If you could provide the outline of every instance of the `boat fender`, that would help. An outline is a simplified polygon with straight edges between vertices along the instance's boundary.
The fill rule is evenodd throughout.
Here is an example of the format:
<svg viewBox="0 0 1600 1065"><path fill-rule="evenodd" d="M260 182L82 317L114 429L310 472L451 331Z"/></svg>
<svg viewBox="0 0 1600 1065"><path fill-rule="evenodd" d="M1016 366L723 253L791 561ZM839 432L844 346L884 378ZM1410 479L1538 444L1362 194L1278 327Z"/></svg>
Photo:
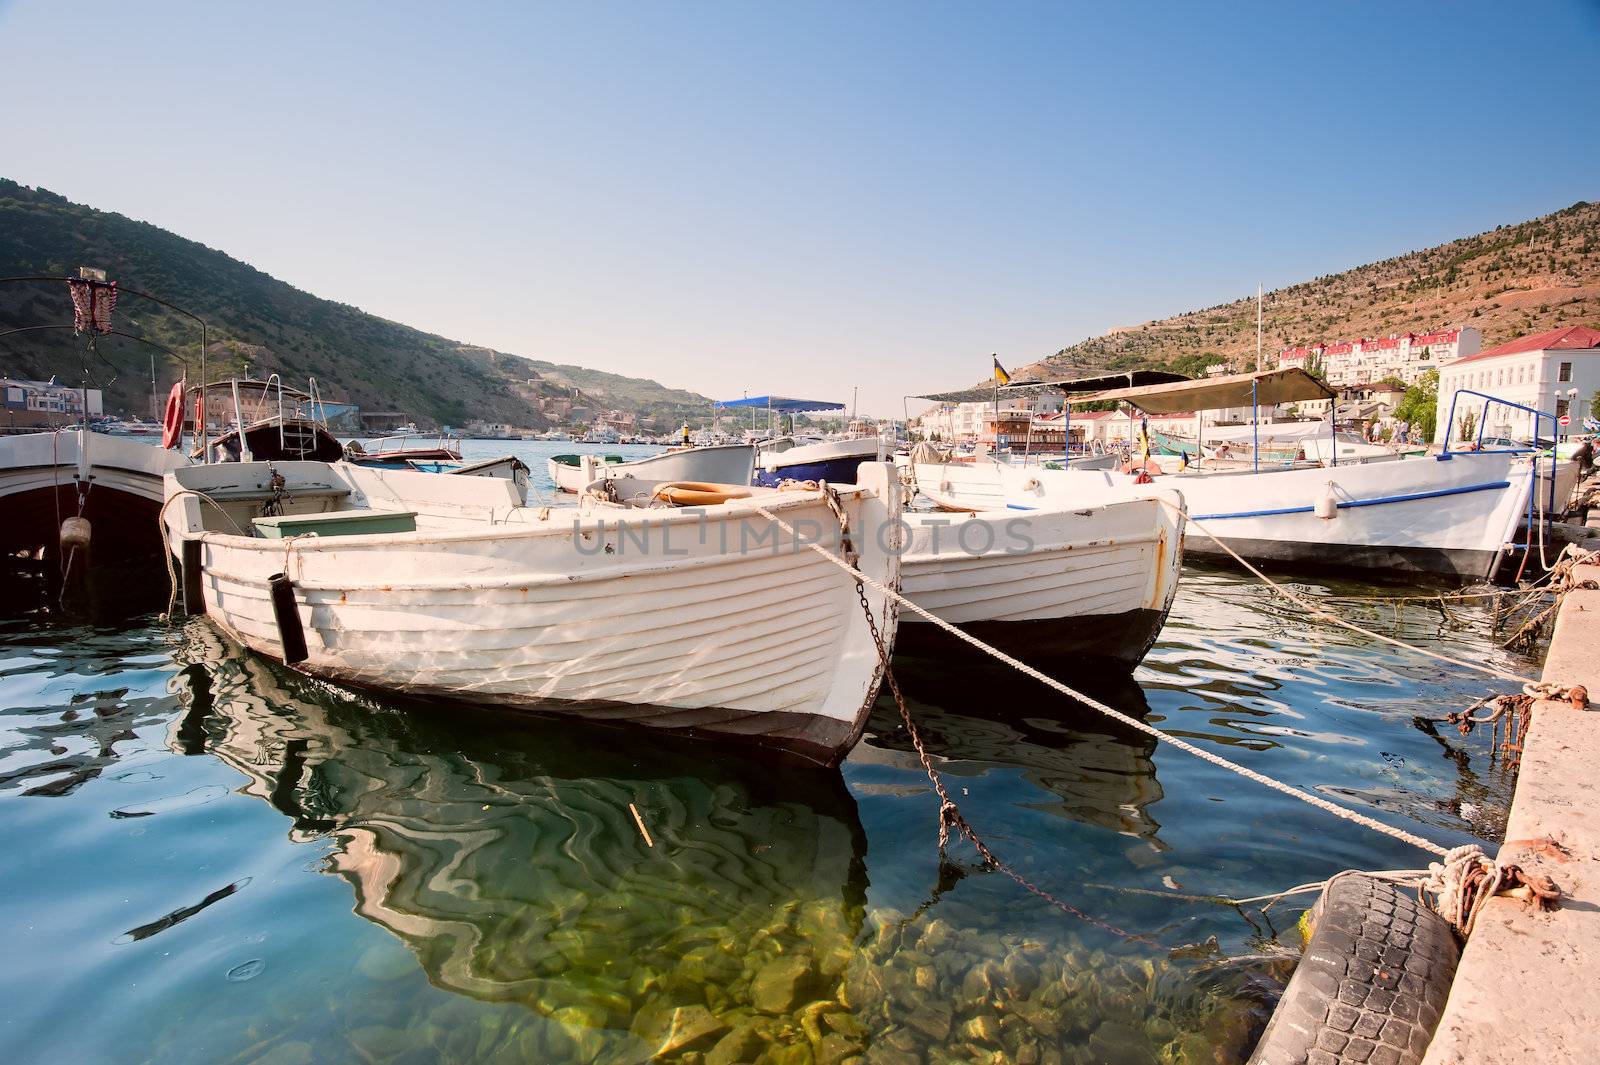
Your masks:
<svg viewBox="0 0 1600 1065"><path fill-rule="evenodd" d="M304 631L298 611L292 582L286 573L275 573L268 578L270 598L285 664L292 665L305 661L308 657Z"/></svg>
<svg viewBox="0 0 1600 1065"><path fill-rule="evenodd" d="M177 447L181 441L184 421L184 381L179 381L174 383L169 395L164 413L162 447L169 450Z"/></svg>
<svg viewBox="0 0 1600 1065"><path fill-rule="evenodd" d="M1332 482L1328 482L1323 493L1315 501L1314 510L1315 516L1320 519L1330 520L1336 517L1338 512L1337 504L1334 494Z"/></svg>
<svg viewBox="0 0 1600 1065"><path fill-rule="evenodd" d="M678 506L709 506L721 504L731 499L750 498L751 492L749 488L736 485L686 481L675 481L658 486L654 494L654 499Z"/></svg>
<svg viewBox="0 0 1600 1065"><path fill-rule="evenodd" d="M201 541L197 539L185 539L182 543L181 572L184 612L190 616L203 615L206 611L205 602L202 588Z"/></svg>
<svg viewBox="0 0 1600 1065"><path fill-rule="evenodd" d="M86 518L73 516L63 520L60 530L60 546L65 550L77 549L87 551L90 545L92 531L90 523Z"/></svg>

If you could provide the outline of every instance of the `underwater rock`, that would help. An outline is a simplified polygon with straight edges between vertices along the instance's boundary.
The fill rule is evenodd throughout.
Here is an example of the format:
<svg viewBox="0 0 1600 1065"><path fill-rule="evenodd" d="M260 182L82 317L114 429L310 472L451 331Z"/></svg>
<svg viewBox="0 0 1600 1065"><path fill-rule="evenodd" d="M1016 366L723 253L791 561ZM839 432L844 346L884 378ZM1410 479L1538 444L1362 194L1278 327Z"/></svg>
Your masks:
<svg viewBox="0 0 1600 1065"><path fill-rule="evenodd" d="M904 1020L908 1027L913 1028L927 1036L933 1041L943 1043L949 1036L953 1021L952 1009L947 1003L935 1001L922 1003Z"/></svg>
<svg viewBox="0 0 1600 1065"><path fill-rule="evenodd" d="M370 947L361 954L356 967L359 973L370 980L385 982L399 979L416 971L419 965L412 954L397 944L385 942Z"/></svg>
<svg viewBox="0 0 1600 1065"><path fill-rule="evenodd" d="M277 1045L255 1061L255 1065L310 1065L314 1059L313 1049L309 1043L298 1041Z"/></svg>
<svg viewBox="0 0 1600 1065"><path fill-rule="evenodd" d="M1019 953L1008 954L1002 965L1002 974L1004 978L1004 989L1014 997L1027 998L1039 987L1040 979L1038 969Z"/></svg>
<svg viewBox="0 0 1600 1065"><path fill-rule="evenodd" d="M1151 1047L1142 1031L1117 1021L1108 1021L1101 1024L1090 1037L1088 1048L1094 1058L1106 1065L1148 1065L1151 1059Z"/></svg>
<svg viewBox="0 0 1600 1065"><path fill-rule="evenodd" d="M953 930L948 923L940 919L934 919L925 929L918 944L919 948L924 951L936 953L949 944L953 937Z"/></svg>
<svg viewBox="0 0 1600 1065"><path fill-rule="evenodd" d="M803 955L787 955L773 960L762 967L752 980L750 992L752 1002L758 1010L771 1014L781 1014L789 1012L797 1005L813 975L810 960Z"/></svg>
<svg viewBox="0 0 1600 1065"><path fill-rule="evenodd" d="M816 1065L838 1065L846 1059L860 1053L861 1047L856 1041L838 1033L829 1033L822 1038L815 1048L814 1059Z"/></svg>
<svg viewBox="0 0 1600 1065"><path fill-rule="evenodd" d="M991 1014L980 1014L969 1019L963 1026L963 1031L967 1037L977 1042L998 1045L1001 1041L1001 1028L998 1018Z"/></svg>
<svg viewBox="0 0 1600 1065"><path fill-rule="evenodd" d="M357 1051L368 1057L387 1058L398 1054L407 1049L410 1043L401 1030L383 1026L371 1025L350 1030L345 1037Z"/></svg>
<svg viewBox="0 0 1600 1065"><path fill-rule="evenodd" d="M754 1060L765 1046L765 1041L761 1036L752 1017L745 1016L735 1023L728 1032L721 1037L706 1055L704 1065L737 1065Z"/></svg>
<svg viewBox="0 0 1600 1065"><path fill-rule="evenodd" d="M704 1005L686 1005L672 1008L662 1006L648 1007L636 1015L630 1031L650 1048L643 1061L653 1057L673 1054L703 1044L709 1044L713 1039L729 1030L729 1024L711 1013Z"/></svg>

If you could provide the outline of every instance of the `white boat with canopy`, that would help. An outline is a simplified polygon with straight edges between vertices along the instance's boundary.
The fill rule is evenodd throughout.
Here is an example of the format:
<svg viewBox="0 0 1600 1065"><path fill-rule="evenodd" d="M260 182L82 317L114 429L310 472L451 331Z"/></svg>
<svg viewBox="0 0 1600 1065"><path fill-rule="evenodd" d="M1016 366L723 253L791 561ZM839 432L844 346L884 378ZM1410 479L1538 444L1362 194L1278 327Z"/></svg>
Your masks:
<svg viewBox="0 0 1600 1065"><path fill-rule="evenodd" d="M864 466L858 484L831 490L730 488L710 497L632 478L601 482L573 508L529 508L509 480L363 468L341 462L224 463L178 469L166 476L165 529L182 567L183 601L241 643L309 674L352 687L560 712L778 748L815 763L835 764L861 736L883 666L855 585L844 572L757 511L764 509L801 529L837 531L843 514L861 570L891 589L899 587L899 555L893 548L900 492L886 463ZM867 588L864 599L883 640L893 642L897 617L887 596Z"/></svg>
<svg viewBox="0 0 1600 1065"><path fill-rule="evenodd" d="M1491 575L1531 503L1536 465L1526 450L1445 451L1441 454L1351 465L1332 455L1325 464L1272 468L1259 462L1240 470L1208 471L1200 468L1162 476L1144 466L1131 471L1023 470L992 464L913 464L909 475L921 492L940 505L957 509L1025 509L1091 505L1171 488L1182 492L1189 515L1244 558L1310 565L1427 572L1477 579ZM1329 387L1297 368L1115 389L1083 395L1077 401L1120 401L1150 415L1333 398ZM1193 556L1225 555L1209 535L1189 536L1185 549Z"/></svg>

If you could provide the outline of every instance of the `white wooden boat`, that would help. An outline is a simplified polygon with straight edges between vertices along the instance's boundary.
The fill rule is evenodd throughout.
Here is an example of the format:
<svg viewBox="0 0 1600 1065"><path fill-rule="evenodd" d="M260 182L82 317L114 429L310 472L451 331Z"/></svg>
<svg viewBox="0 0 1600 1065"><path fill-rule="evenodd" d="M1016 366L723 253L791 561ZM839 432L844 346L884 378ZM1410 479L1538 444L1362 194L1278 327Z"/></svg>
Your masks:
<svg viewBox="0 0 1600 1065"><path fill-rule="evenodd" d="M142 550L159 551L161 542L156 516L164 496L163 477L168 471L185 465L184 456L143 441L97 433L81 428L0 437L0 554L44 551L52 555L60 548L63 522L70 517L87 520L91 551L98 558L116 558Z"/></svg>
<svg viewBox="0 0 1600 1065"><path fill-rule="evenodd" d="M754 509L759 505L802 528L838 528L820 491L743 489L745 497L708 507L641 509L584 496L577 508L527 508L507 480L361 468L341 462L227 463L176 470L166 478L168 538L183 562L186 603L202 595L206 614L238 642L318 677L361 688L549 710L771 746L824 765L838 761L858 739L879 684L881 664L852 581L839 568L781 533ZM900 498L887 465L863 468L860 485L839 490L864 571L898 588L899 556L891 547ZM893 640L896 618L886 596L868 593L883 638Z"/></svg>
<svg viewBox="0 0 1600 1065"><path fill-rule="evenodd" d="M1081 507L1023 511L1003 509L969 513L907 512L903 517L912 530L902 567L902 591L913 602L1001 650L1041 668L1089 659L1127 668L1137 664L1157 638L1176 593L1183 552L1183 503L1177 492L1165 492L1164 499L1144 498ZM960 641L909 611L904 617L897 650L913 653L954 649Z"/></svg>
<svg viewBox="0 0 1600 1065"><path fill-rule="evenodd" d="M1382 462L1214 471L1192 470L1137 485L1134 474L1106 471L1014 469L996 464L913 465L907 479L938 505L959 509L1080 507L1175 488L1183 494L1189 515L1245 558L1305 565L1426 572L1476 579L1489 577L1527 509L1532 478L1530 459L1525 453L1484 451L1447 453ZM1327 388L1300 370L1279 370L1091 394L1084 400L1124 400L1154 413L1251 404L1253 397L1265 405L1327 396ZM1187 538L1189 556L1226 556L1210 536L1198 534Z"/></svg>
<svg viewBox="0 0 1600 1065"><path fill-rule="evenodd" d="M1427 572L1477 579L1486 578L1526 512L1531 478L1527 456L1506 452L1477 452L1330 467L1188 473L1157 477L1150 485L1135 485L1133 475L1110 471L1018 470L994 464L917 465L912 472L919 490L942 506L974 509L1082 506L1170 489L1180 491L1191 515L1244 558L1323 566ZM1185 547L1190 557L1226 555L1208 535L1190 534Z"/></svg>
<svg viewBox="0 0 1600 1065"><path fill-rule="evenodd" d="M577 494L597 480L621 477L635 477L643 480L700 482L704 483L746 485L751 483L755 459L755 448L747 444L726 444L673 449L637 460L623 460L618 456L594 455L556 455L548 460L549 477L559 490Z"/></svg>

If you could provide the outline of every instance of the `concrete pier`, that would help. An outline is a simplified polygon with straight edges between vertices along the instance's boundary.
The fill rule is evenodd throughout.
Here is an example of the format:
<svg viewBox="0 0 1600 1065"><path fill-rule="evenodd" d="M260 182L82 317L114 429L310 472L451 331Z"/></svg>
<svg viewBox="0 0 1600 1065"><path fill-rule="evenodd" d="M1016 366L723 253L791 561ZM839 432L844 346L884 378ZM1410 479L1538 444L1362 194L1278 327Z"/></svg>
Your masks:
<svg viewBox="0 0 1600 1065"><path fill-rule="evenodd" d="M1513 899L1498 897L1488 901L1466 946L1444 1011L1423 1065L1592 1065L1600 1060L1600 710L1577 711L1568 703L1538 702L1533 709L1501 856L1531 871L1550 875L1564 895L1558 909L1542 914ZM1581 684L1600 702L1600 590L1569 592L1560 609L1542 679L1564 686ZM1600 581L1600 565L1578 568L1576 578ZM1538 845L1552 839L1561 849Z"/></svg>

